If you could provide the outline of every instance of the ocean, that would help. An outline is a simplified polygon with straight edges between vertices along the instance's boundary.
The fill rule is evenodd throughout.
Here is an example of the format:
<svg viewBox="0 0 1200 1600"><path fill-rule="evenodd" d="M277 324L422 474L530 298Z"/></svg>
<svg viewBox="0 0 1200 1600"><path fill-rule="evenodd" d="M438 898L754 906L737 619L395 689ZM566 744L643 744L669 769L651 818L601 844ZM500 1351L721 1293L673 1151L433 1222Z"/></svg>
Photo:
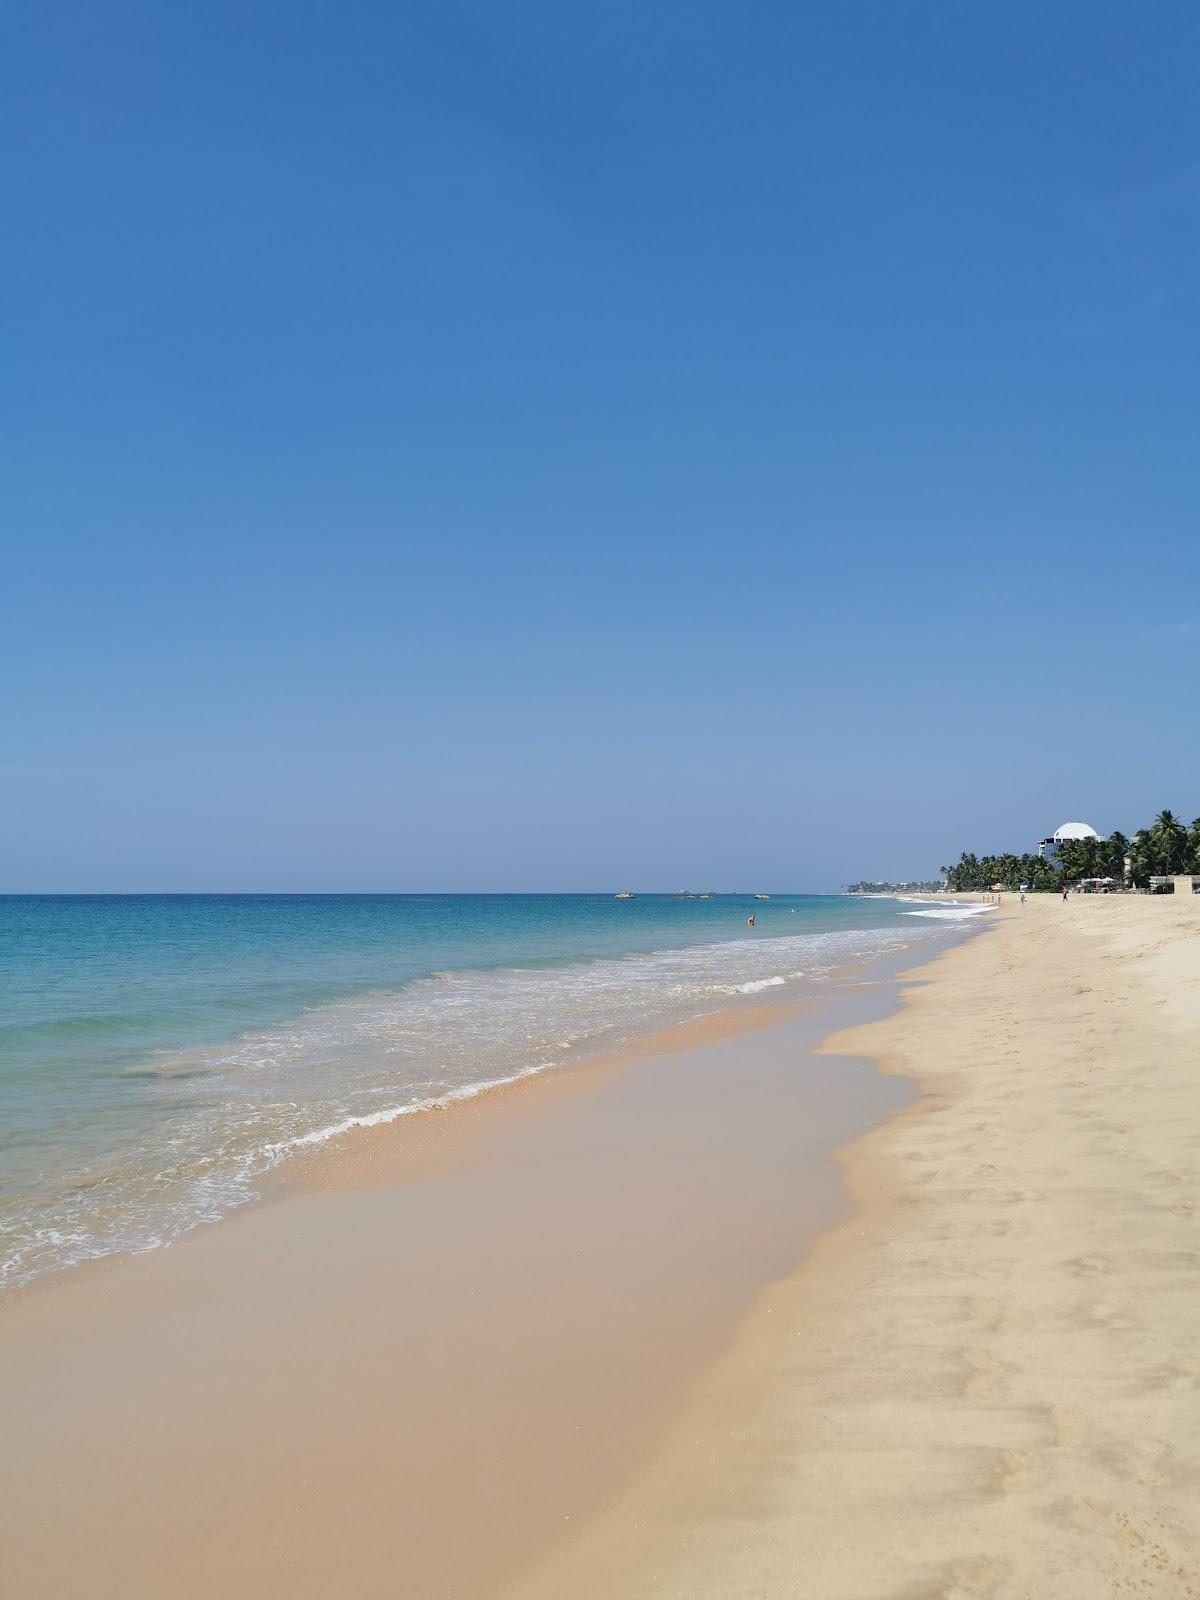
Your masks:
<svg viewBox="0 0 1200 1600"><path fill-rule="evenodd" d="M562 1063L574 1055L787 983L830 984L839 968L950 935L975 908L925 910L891 899L810 896L615 899L607 895L0 896L0 1288L88 1259L160 1246L254 1198L256 1181L291 1152L349 1129L414 1113Z"/></svg>

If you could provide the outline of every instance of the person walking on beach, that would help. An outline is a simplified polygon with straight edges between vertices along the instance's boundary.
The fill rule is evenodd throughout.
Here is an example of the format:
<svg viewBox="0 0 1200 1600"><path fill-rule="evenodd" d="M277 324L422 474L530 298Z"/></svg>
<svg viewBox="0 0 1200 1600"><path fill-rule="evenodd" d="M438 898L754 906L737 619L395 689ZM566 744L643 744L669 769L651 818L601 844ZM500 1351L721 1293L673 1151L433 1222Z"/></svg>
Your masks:
<svg viewBox="0 0 1200 1600"><path fill-rule="evenodd" d="M1062 891L1062 901L1066 902L1068 898L1068 886L1064 883Z"/></svg>
<svg viewBox="0 0 1200 1600"><path fill-rule="evenodd" d="M1024 891L1020 891L1019 902L1022 907L1026 902L1026 896Z"/></svg>

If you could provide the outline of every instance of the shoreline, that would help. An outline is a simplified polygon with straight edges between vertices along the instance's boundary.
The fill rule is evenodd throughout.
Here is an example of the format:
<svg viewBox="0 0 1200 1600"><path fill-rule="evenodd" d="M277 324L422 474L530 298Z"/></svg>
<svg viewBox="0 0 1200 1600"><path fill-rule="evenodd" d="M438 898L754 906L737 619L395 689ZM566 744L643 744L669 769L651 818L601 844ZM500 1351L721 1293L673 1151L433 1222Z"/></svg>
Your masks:
<svg viewBox="0 0 1200 1600"><path fill-rule="evenodd" d="M1200 1308L1195 1057L1200 1028L1200 904L1098 898L1061 912L1049 898L1033 913L1012 903L989 918L989 938L958 944L903 978L902 1007L894 1016L829 1036L821 1053L868 1052L883 1073L913 1082L917 1099L837 1152L854 1210L816 1242L797 1270L765 1289L652 1462L594 1525L504 1592L505 1599L740 1600L813 1593L825 1600L991 1600L1200 1595L1200 1518L1192 1489L1200 1470L1200 1372L1191 1335Z"/></svg>
<svg viewBox="0 0 1200 1600"><path fill-rule="evenodd" d="M553 1065L525 1071L429 1102L404 1108L375 1122L359 1122L293 1150L258 1176L253 1196L215 1218L203 1219L159 1245L140 1250L124 1249L81 1259L0 1290L0 1319L8 1306L59 1291L65 1285L119 1271L131 1261L152 1260L243 1221L263 1209L313 1195L436 1181L478 1158L481 1147L514 1116L537 1115L587 1090L593 1073L615 1073L641 1061L707 1046L773 1027L810 1013L824 996L795 996L785 988L767 998L741 996L721 1007L634 1036L603 1052L581 1051Z"/></svg>
<svg viewBox="0 0 1200 1600"><path fill-rule="evenodd" d="M723 1348L760 1286L788 1271L847 1204L829 1152L850 1133L875 1122L903 1098L865 1062L833 1065L810 1053L831 1028L895 1001L891 970L921 957L920 943L820 994L787 985L642 1039L617 1056L592 1057L436 1112L359 1132L281 1168L266 1200L150 1253L91 1262L0 1301L0 1373L7 1374L10 1449L4 1537L8 1590L18 1596L87 1591L256 1594L374 1593L380 1571L399 1563L413 1594L473 1597L492 1593L618 1492ZM385 1515L380 1494L405 1504Z"/></svg>
<svg viewBox="0 0 1200 1600"><path fill-rule="evenodd" d="M0 1307L66 1281L105 1272L124 1261L176 1247L199 1233L224 1225L265 1204L277 1203L306 1187L389 1180L388 1161L413 1162L414 1170L428 1170L432 1152L461 1142L467 1148L510 1103L535 1106L541 1097L565 1094L591 1072L620 1069L651 1056L699 1047L775 1024L820 1005L860 981L860 974L886 973L891 982L911 951L922 964L937 954L928 932L900 947L836 962L823 970L819 979L774 977L728 995L708 1009L641 1028L602 1044L590 1040L567 1046L561 1058L461 1087L426 1100L407 1102L375 1112L346 1117L344 1122L280 1144L278 1157L255 1173L245 1197L146 1247L120 1246L0 1285ZM973 928L972 918L958 930L964 935Z"/></svg>
<svg viewBox="0 0 1200 1600"><path fill-rule="evenodd" d="M837 980L846 962L870 961L904 935L902 915L884 915L882 926L843 928L839 917L818 907L813 940L805 917L780 916L765 936L685 943L597 958L603 979L594 981L592 960L583 954L545 974L520 965L442 970L394 990L378 987L242 1032L228 1055L209 1040L161 1048L132 1065L100 1055L76 1085L55 1059L41 1089L35 1053L25 1071L29 1094L16 1102L15 1165L8 1167L0 1295L104 1259L168 1246L196 1229L254 1204L296 1157L342 1142L343 1135L384 1127L476 1099L593 1058L619 1058L645 1032L760 999L778 998L793 978L801 995ZM75 1130L68 1114L70 1095L82 1093L101 1132L89 1147L86 1119ZM179 937L212 936L185 920ZM39 1094L49 1107L47 1127L39 1123ZM566 994L554 1004L559 967Z"/></svg>

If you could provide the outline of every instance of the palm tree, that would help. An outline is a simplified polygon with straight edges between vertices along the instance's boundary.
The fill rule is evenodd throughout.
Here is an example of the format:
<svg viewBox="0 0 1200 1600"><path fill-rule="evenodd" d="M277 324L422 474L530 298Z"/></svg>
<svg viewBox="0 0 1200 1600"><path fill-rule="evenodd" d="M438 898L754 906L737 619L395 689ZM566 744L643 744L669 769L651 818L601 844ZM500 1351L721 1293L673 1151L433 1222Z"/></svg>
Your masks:
<svg viewBox="0 0 1200 1600"><path fill-rule="evenodd" d="M1131 867L1130 874L1133 884L1140 888L1145 887L1151 874L1157 870L1154 848L1148 830L1140 829L1135 834L1130 842L1129 851Z"/></svg>
<svg viewBox="0 0 1200 1600"><path fill-rule="evenodd" d="M958 891L970 891L982 887L980 864L975 855L964 851L951 876L950 887Z"/></svg>
<svg viewBox="0 0 1200 1600"><path fill-rule="evenodd" d="M1161 873L1168 875L1182 872L1188 855L1189 843L1188 832L1170 810L1163 810L1158 814L1150 830Z"/></svg>
<svg viewBox="0 0 1200 1600"><path fill-rule="evenodd" d="M1112 877L1119 883L1125 882L1125 864L1130 848L1129 840L1118 830L1114 830L1102 846L1104 866L1104 875Z"/></svg>
<svg viewBox="0 0 1200 1600"><path fill-rule="evenodd" d="M1095 854L1090 840L1080 839L1068 839L1061 844L1055 856L1055 863L1066 881L1072 882L1095 875Z"/></svg>
<svg viewBox="0 0 1200 1600"><path fill-rule="evenodd" d="M1020 880L1020 864L1016 856L1006 852L997 859L997 881L1002 883L1009 888L1014 888Z"/></svg>
<svg viewBox="0 0 1200 1600"><path fill-rule="evenodd" d="M1028 872L1028 880L1034 889L1048 891L1054 890L1060 884L1060 876L1053 863L1040 856L1031 856Z"/></svg>
<svg viewBox="0 0 1200 1600"><path fill-rule="evenodd" d="M1194 872L1200 872L1200 816L1193 820L1189 832L1189 850L1190 856L1189 867Z"/></svg>

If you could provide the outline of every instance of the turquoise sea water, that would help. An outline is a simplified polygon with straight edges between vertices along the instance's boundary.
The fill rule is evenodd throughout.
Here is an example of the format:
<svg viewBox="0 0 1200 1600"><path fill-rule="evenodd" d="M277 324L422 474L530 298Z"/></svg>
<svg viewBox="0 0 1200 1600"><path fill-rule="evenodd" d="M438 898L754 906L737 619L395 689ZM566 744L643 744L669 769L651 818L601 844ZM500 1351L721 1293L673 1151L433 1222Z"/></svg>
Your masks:
<svg viewBox="0 0 1200 1600"><path fill-rule="evenodd" d="M826 983L833 968L948 932L899 901L807 896L614 899L608 896L0 896L0 1284L13 1284L80 1259L161 1244L251 1198L256 1177L294 1150L354 1124L387 1120L560 1062L572 1054L797 978Z"/></svg>

